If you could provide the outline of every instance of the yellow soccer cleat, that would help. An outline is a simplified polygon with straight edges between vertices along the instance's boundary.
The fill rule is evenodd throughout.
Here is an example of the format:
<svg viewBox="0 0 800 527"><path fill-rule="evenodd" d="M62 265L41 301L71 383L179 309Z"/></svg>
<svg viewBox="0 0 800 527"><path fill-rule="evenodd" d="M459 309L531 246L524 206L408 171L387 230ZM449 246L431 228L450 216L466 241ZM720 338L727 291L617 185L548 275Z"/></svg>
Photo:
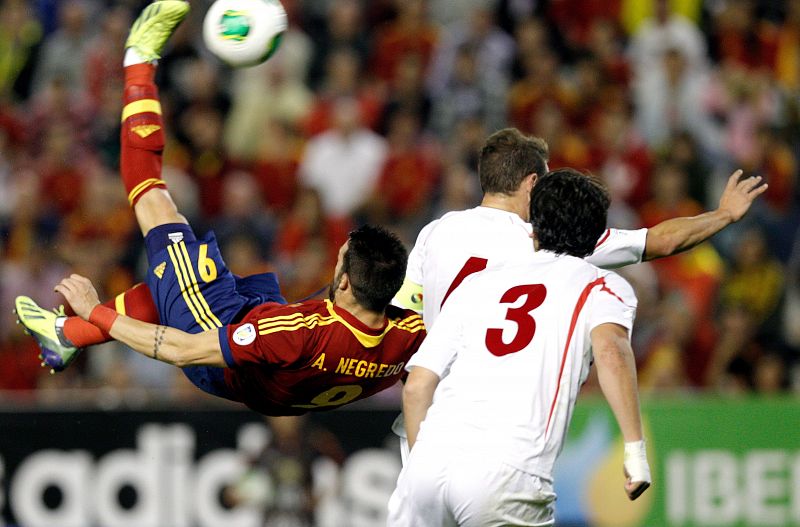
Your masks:
<svg viewBox="0 0 800 527"><path fill-rule="evenodd" d="M27 296L18 296L15 301L15 311L19 323L23 325L26 333L35 338L41 350L39 357L42 361L42 367L51 367L51 373L64 370L82 350L70 344L63 335L63 322L66 318L63 305L58 310L50 311L42 308Z"/></svg>
<svg viewBox="0 0 800 527"><path fill-rule="evenodd" d="M124 48L134 48L143 61L151 62L160 58L160 54L166 42L180 22L184 19L189 11L189 3L181 0L160 0L148 5L141 13L132 26Z"/></svg>

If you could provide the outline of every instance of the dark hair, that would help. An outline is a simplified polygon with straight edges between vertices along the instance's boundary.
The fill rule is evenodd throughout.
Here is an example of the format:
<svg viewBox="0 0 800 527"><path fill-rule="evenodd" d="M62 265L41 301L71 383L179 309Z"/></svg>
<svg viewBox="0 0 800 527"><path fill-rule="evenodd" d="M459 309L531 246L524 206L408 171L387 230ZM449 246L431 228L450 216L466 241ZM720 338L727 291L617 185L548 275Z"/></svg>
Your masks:
<svg viewBox="0 0 800 527"><path fill-rule="evenodd" d="M402 285L405 275L407 263L407 252L403 244L396 235L381 227L369 225L365 225L349 233L348 247L343 256L342 272L347 272L355 300L363 307L373 312L383 312Z"/></svg>
<svg viewBox="0 0 800 527"><path fill-rule="evenodd" d="M489 136L481 149L478 167L481 187L484 193L499 193L510 194L516 191L525 177L532 173L542 176L546 171L546 165L549 153L547 143L541 138L524 136L517 128L507 128L498 131Z"/></svg>
<svg viewBox="0 0 800 527"><path fill-rule="evenodd" d="M539 248L561 254L567 254L582 258L592 254L599 239L606 227L607 215L610 199L606 187L595 177L570 168L563 168L539 177L532 191L530 208L531 220Z"/></svg>

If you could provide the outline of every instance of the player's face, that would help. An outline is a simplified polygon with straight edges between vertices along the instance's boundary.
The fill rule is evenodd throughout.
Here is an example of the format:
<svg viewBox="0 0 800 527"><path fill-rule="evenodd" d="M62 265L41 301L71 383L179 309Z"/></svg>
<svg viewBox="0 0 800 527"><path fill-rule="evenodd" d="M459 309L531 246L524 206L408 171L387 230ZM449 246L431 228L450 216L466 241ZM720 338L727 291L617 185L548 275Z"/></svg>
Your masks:
<svg viewBox="0 0 800 527"><path fill-rule="evenodd" d="M334 272L334 276L329 289L329 299L334 302L335 299L335 293L338 287L342 275L343 259L348 247L348 242L345 242L340 248L338 252L337 261Z"/></svg>

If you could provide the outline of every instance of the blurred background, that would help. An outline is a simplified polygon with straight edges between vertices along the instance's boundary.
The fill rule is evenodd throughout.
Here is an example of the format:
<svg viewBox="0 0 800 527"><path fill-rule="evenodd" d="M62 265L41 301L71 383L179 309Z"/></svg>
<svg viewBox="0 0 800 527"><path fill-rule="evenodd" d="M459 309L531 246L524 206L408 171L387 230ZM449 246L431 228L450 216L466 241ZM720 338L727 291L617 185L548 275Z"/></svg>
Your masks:
<svg viewBox="0 0 800 527"><path fill-rule="evenodd" d="M291 22L278 53L263 66L232 71L211 57L201 42L201 23L210 1L192 0L192 12L172 39L157 72L168 135L163 178L198 234L214 228L229 267L237 274L277 271L287 300L301 299L328 283L338 248L352 227L368 221L389 226L411 247L421 226L447 211L475 206L481 200L475 165L481 144L492 131L510 125L549 141L551 168L569 166L593 172L607 183L614 198L608 226L633 229L715 208L726 179L737 168L764 178L770 186L744 219L689 253L620 270L637 290L639 309L633 338L647 418L673 442L677 428L702 429L707 448L733 448L728 458L694 463L706 450L657 451L656 477L679 476L711 484L703 501L692 502L683 485L654 487L650 504L625 522L596 512L606 500L577 495L572 516L566 489L559 500L563 525L704 525L800 525L800 461L797 398L800 393L800 263L798 177L800 154L800 0L282 0ZM27 294L44 306L62 303L51 288L64 275L75 271L91 278L106 299L136 283L145 270L143 245L118 177L123 45L131 21L146 2L135 0L0 0L0 409L0 428L12 439L80 433L80 423L99 418L169 423L183 419L200 435L215 427L202 417L207 409L255 426L264 437L275 436L276 426L202 395L175 370L111 343L83 355L65 373L52 376L39 367L36 344L16 327L11 312L15 295ZM341 421L381 431L375 441L348 441L317 420L331 434L322 450L303 446L298 452L320 452L339 469L359 447L393 451L383 443L389 424L373 417L399 408L398 390L379 395L357 410L333 412ZM128 524L100 515L65 517L74 501L63 488L54 498L42 490L43 517L29 516L26 525L147 525L181 527L200 520L135 516L146 499L127 501ZM576 417L576 448L602 430L590 381ZM764 507L750 510L722 499L725 482L754 479L766 483L736 489ZM12 481L29 454L0 444L0 477ZM363 520L329 520L329 525L381 525L383 493ZM5 522L23 514L9 482L0 498ZM270 442L262 437L244 458L262 467ZM231 490L218 499L226 511L249 500ZM97 458L116 447L111 438L85 445ZM594 460L615 456L612 428ZM131 424L119 447L131 448L142 429ZM785 456L750 461L751 447ZM389 461L387 492L391 492L396 465ZM673 412L685 413L686 420L665 426ZM43 439L39 448L67 448ZM759 439L742 433L742 428L760 430ZM216 446L242 450L232 439ZM48 426L52 415L64 428Z"/></svg>

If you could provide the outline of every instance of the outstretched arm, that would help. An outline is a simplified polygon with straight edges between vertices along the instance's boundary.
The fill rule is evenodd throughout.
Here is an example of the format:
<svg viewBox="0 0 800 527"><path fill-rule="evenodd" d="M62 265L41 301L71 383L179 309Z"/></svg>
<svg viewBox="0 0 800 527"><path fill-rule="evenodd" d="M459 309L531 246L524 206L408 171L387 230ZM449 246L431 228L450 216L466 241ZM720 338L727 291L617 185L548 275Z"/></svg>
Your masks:
<svg viewBox="0 0 800 527"><path fill-rule="evenodd" d="M605 323L594 328L591 333L591 341L601 389L611 408L620 428L625 444L624 470L626 475L625 490L631 500L635 499L650 486L651 480L649 466L647 462L641 421L635 363L626 328L612 323Z"/></svg>
<svg viewBox="0 0 800 527"><path fill-rule="evenodd" d="M648 230L643 260L651 260L675 254L692 248L715 234L730 224L740 220L749 209L753 201L767 189L767 184L760 185L762 179L760 176L741 179L742 171L738 169L730 176L717 209L692 217L682 217L667 220L656 225Z"/></svg>
<svg viewBox="0 0 800 527"><path fill-rule="evenodd" d="M126 344L136 351L144 355L179 367L203 365L221 367L226 366L218 339L218 331L212 330L196 334L190 334L174 328L143 322L118 314L112 309L101 305L96 291L90 280L74 273L69 277L62 280L55 288L56 292L61 293L79 316L106 331L115 339Z"/></svg>

